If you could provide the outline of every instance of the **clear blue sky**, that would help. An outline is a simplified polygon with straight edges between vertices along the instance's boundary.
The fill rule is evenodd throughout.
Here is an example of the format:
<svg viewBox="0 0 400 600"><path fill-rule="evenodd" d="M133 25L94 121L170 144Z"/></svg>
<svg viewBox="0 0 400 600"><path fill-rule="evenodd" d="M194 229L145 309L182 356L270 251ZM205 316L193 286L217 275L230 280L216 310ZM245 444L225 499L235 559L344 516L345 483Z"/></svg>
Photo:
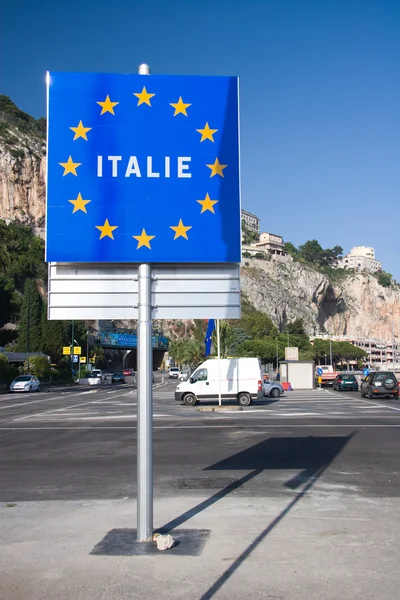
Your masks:
<svg viewBox="0 0 400 600"><path fill-rule="evenodd" d="M135 72L141 62L150 63L153 73L236 75L240 77L241 109L242 207L260 216L262 230L280 234L297 245L315 237L324 248L340 244L347 253L353 245L373 246L385 269L400 280L399 242L400 210L400 0L145 0L78 0L37 0L19 0L2 6L0 92L10 96L19 107L36 117L45 115L45 94L44 79L46 70L121 72Z"/></svg>

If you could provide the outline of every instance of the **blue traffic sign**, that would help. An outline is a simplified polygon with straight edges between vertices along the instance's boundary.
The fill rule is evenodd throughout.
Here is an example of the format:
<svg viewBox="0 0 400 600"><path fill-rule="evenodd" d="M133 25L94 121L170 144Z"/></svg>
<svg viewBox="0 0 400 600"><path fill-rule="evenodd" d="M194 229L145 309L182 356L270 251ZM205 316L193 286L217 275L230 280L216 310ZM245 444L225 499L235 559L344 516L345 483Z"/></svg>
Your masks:
<svg viewBox="0 0 400 600"><path fill-rule="evenodd" d="M241 258L241 235L239 169L238 83L235 77L154 76L83 73L48 73L48 140L46 260L50 262L145 262L150 263L239 262Z"/></svg>
<svg viewBox="0 0 400 600"><path fill-rule="evenodd" d="M318 369L317 367L317 372L318 376L321 376L323 374L323 370L319 367Z"/></svg>
<svg viewBox="0 0 400 600"><path fill-rule="evenodd" d="M370 372L371 371L367 368L364 368L363 370L363 374L364 376L368 376Z"/></svg>

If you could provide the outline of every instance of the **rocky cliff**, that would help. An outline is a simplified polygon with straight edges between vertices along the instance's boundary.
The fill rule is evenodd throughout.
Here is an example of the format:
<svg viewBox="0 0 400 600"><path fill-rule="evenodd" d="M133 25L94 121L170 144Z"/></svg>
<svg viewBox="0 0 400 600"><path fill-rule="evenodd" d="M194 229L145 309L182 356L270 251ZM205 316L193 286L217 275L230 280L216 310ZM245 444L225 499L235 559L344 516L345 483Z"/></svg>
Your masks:
<svg viewBox="0 0 400 600"><path fill-rule="evenodd" d="M393 334L392 325L396 336L400 335L400 287L383 288L374 276L364 273L350 274L333 282L324 275L313 269L297 262L289 262L284 264L247 258L242 265L241 287L243 293L257 309L269 314L281 330L286 323L302 317L308 333L315 336L323 333L390 340Z"/></svg>
<svg viewBox="0 0 400 600"><path fill-rule="evenodd" d="M0 110L0 218L7 220L18 220L32 226L39 235L43 235L44 229L45 201L45 192L46 146L44 134L38 126L36 121L16 108L14 115Z"/></svg>
<svg viewBox="0 0 400 600"><path fill-rule="evenodd" d="M242 292L256 308L270 315L279 328L283 329L286 323L301 317L310 336L325 333L392 340L392 323L395 334L400 337L400 291L398 286L383 288L373 276L361 273L332 281L317 271L297 262L279 263L254 259L244 259L241 271ZM45 212L45 148L44 125L19 110L8 98L0 96L0 218L8 220L18 220L31 225L39 235L43 235ZM176 322L155 324L179 337L190 329L190 322ZM121 326L129 327L131 322L123 322Z"/></svg>

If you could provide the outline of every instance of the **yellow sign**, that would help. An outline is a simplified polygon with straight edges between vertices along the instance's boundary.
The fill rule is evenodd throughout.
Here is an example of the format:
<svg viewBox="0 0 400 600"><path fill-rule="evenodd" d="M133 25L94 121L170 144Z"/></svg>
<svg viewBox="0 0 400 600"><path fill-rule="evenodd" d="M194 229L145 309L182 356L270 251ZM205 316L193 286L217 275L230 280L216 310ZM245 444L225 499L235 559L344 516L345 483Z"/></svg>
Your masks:
<svg viewBox="0 0 400 600"><path fill-rule="evenodd" d="M74 347L74 354L77 355L81 355L81 347Z"/></svg>
<svg viewBox="0 0 400 600"><path fill-rule="evenodd" d="M67 347L63 347L63 355L70 355L70 348L69 346Z"/></svg>
<svg viewBox="0 0 400 600"><path fill-rule="evenodd" d="M95 358L90 358L90 363L94 363L93 364L95 363Z"/></svg>
<svg viewBox="0 0 400 600"><path fill-rule="evenodd" d="M80 356L80 363L86 363L86 357L84 356Z"/></svg>

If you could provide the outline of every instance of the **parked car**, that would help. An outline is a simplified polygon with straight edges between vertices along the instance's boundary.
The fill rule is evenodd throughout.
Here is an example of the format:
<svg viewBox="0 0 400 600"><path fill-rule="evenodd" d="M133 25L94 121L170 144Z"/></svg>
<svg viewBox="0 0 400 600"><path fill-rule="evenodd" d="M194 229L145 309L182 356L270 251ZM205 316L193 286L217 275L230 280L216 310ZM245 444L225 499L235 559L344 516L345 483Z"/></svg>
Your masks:
<svg viewBox="0 0 400 600"><path fill-rule="evenodd" d="M91 373L91 377L94 378L100 378L101 382L102 381L104 380L104 376L102 371L99 369L92 369Z"/></svg>
<svg viewBox="0 0 400 600"><path fill-rule="evenodd" d="M180 377L181 373L180 369L177 367L171 367L169 370L169 378L176 378L178 379Z"/></svg>
<svg viewBox="0 0 400 600"><path fill-rule="evenodd" d="M336 376L336 377L333 383L333 389L337 391L349 390L354 391L358 391L359 387L358 382L355 376L351 374L340 374Z"/></svg>
<svg viewBox="0 0 400 600"><path fill-rule="evenodd" d="M284 392L283 386L278 382L274 381L271 381L264 378L263 385L264 392L264 396L269 396L275 398L279 398Z"/></svg>
<svg viewBox="0 0 400 600"><path fill-rule="evenodd" d="M112 384L117 383L125 383L125 379L124 374L123 372L116 372L111 375L111 382Z"/></svg>
<svg viewBox="0 0 400 600"><path fill-rule="evenodd" d="M123 374L125 376L132 376L134 375L134 371L131 369L124 369Z"/></svg>
<svg viewBox="0 0 400 600"><path fill-rule="evenodd" d="M361 383L361 397L366 397L370 399L383 396L386 396L398 399L399 395L399 385L395 375L393 372L371 372Z"/></svg>
<svg viewBox="0 0 400 600"><path fill-rule="evenodd" d="M15 378L11 383L9 387L10 391L15 392L19 391L20 392L25 392L40 391L40 381L36 376L27 374L28 375L21 375Z"/></svg>

